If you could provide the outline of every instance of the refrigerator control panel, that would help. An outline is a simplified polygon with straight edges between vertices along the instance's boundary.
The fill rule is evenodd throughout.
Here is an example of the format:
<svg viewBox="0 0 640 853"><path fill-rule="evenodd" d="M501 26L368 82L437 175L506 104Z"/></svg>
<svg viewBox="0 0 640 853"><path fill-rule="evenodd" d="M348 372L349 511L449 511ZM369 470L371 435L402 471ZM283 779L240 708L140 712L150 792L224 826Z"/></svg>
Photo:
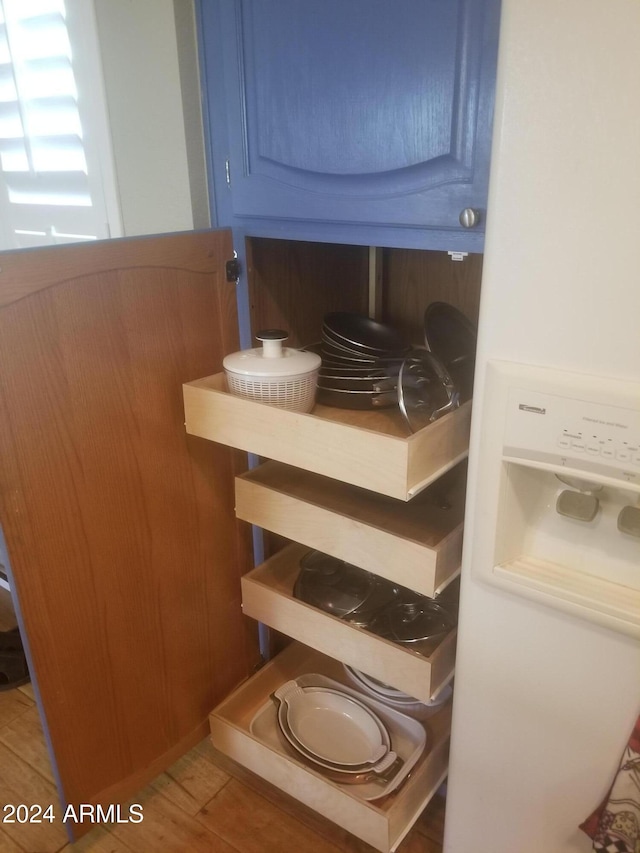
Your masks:
<svg viewBox="0 0 640 853"><path fill-rule="evenodd" d="M604 404L584 397L547 393L516 385L510 388L508 394L503 453L505 457L580 470L586 474L640 484L640 408Z"/></svg>
<svg viewBox="0 0 640 853"><path fill-rule="evenodd" d="M516 595L640 639L640 404L640 382L505 361L491 361L487 364L482 402L479 447L469 463L475 465L475 494L470 494L473 516L474 542L471 572L483 581Z"/></svg>

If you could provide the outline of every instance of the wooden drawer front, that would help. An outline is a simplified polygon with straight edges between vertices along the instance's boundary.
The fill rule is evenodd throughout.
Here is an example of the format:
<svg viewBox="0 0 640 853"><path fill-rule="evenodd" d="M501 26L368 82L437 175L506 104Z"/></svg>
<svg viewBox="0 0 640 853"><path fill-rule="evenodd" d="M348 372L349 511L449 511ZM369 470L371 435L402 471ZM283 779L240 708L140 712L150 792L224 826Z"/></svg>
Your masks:
<svg viewBox="0 0 640 853"><path fill-rule="evenodd" d="M425 595L432 596L460 572L464 507L464 471L458 466L410 502L402 502L277 462L268 462L236 479L236 515L244 520L353 564ZM444 494L448 503L445 509L440 505Z"/></svg>
<svg viewBox="0 0 640 853"><path fill-rule="evenodd" d="M299 570L300 559L309 549L296 544L287 547L242 578L243 613L293 638L321 651L425 702L449 679L454 668L456 632L452 631L437 647L429 657L418 654L407 648L386 640L296 599L293 595L293 589Z"/></svg>
<svg viewBox="0 0 640 853"><path fill-rule="evenodd" d="M451 711L449 703L424 723L427 733L427 748L403 786L396 792L380 800L365 801L352 794L349 788L334 784L319 773L302 766L284 751L280 752L256 738L250 728L252 719L273 692L284 682L308 672L319 673L346 684L340 664L298 643L290 646L239 688L213 711L210 717L211 735L214 746L227 756L384 853L394 850L439 787L447 771Z"/></svg>
<svg viewBox="0 0 640 853"><path fill-rule="evenodd" d="M470 402L411 436L398 409L364 412L338 409L317 405L311 414L302 414L255 402L231 395L228 391L224 374L217 374L183 385L186 425L188 433L285 463L402 500L408 500L467 456L471 407Z"/></svg>

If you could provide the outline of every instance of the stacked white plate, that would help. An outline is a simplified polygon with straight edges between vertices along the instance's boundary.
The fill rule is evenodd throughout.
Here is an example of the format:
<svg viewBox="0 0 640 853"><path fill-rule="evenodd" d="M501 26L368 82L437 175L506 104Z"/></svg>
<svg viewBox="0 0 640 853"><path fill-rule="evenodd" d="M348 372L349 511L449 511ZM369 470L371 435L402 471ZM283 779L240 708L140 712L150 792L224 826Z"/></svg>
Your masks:
<svg viewBox="0 0 640 853"><path fill-rule="evenodd" d="M418 719L423 719L433 714L444 704L449 700L452 694L452 689L450 685L446 685L427 703L421 702L408 694L382 682L348 665L343 665L346 673L352 683L369 695L390 706Z"/></svg>

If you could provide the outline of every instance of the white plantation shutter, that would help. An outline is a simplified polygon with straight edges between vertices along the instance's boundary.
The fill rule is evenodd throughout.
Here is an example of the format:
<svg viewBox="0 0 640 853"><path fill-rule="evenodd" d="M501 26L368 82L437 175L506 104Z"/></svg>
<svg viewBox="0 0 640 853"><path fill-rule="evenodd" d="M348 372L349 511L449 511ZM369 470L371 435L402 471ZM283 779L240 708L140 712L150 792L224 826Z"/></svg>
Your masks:
<svg viewBox="0 0 640 853"><path fill-rule="evenodd" d="M0 0L0 218L0 248L13 248L109 237L110 233L102 180L105 172L94 153L96 146L88 143L94 111L89 98L80 98L64 0Z"/></svg>

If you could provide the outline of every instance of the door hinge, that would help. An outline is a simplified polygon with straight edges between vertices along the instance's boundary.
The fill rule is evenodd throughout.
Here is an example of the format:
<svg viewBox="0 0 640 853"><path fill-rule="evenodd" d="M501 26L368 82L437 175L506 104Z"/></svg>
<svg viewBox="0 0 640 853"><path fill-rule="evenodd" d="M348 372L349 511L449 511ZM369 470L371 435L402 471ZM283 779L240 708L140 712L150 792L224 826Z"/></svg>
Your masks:
<svg viewBox="0 0 640 853"><path fill-rule="evenodd" d="M227 158L225 161L225 172L226 182L229 187L231 186L230 167L230 160Z"/></svg>
<svg viewBox="0 0 640 853"><path fill-rule="evenodd" d="M236 257L227 261L225 265L226 280L230 283L238 283L240 276L241 269L239 260Z"/></svg>

